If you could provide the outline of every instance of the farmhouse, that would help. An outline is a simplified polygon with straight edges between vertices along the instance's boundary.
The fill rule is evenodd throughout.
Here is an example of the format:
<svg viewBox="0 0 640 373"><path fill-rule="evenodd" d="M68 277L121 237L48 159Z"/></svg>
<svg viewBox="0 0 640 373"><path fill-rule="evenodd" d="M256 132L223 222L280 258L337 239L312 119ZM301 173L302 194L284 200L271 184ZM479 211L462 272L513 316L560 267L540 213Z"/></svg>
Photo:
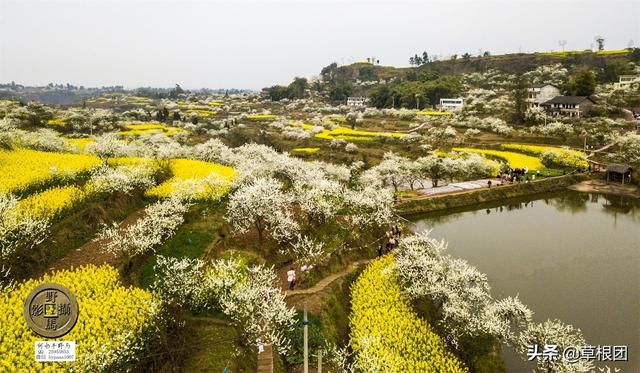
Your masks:
<svg viewBox="0 0 640 373"><path fill-rule="evenodd" d="M557 96L540 104L551 116L581 117L588 113L591 108L595 103L589 96Z"/></svg>
<svg viewBox="0 0 640 373"><path fill-rule="evenodd" d="M640 84L640 75L620 75L619 78L619 82L616 84L618 88L629 88L632 84L637 83L635 84Z"/></svg>
<svg viewBox="0 0 640 373"><path fill-rule="evenodd" d="M555 97L560 95L560 89L554 85L548 84L540 84L538 85L534 85L528 88L527 89L527 98L526 100L528 109L535 107L539 107L543 103Z"/></svg>
<svg viewBox="0 0 640 373"><path fill-rule="evenodd" d="M461 98L441 98L438 107L441 110L448 111L452 111L459 110L463 107L464 103L463 99Z"/></svg>
<svg viewBox="0 0 640 373"><path fill-rule="evenodd" d="M345 103L349 106L366 106L364 105L368 102L368 98L364 97L348 97L347 99L347 103Z"/></svg>

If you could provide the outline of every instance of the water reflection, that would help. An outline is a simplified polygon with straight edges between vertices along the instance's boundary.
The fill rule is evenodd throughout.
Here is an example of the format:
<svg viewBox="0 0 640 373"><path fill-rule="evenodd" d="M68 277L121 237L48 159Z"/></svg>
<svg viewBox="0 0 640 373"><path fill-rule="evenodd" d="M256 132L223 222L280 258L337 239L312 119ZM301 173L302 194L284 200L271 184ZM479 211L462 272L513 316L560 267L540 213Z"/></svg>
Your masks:
<svg viewBox="0 0 640 373"><path fill-rule="evenodd" d="M471 209L414 217L414 231L432 230L431 237L448 241L450 255L465 259L487 275L495 298L519 295L522 301L534 310L534 317L538 322L556 318L582 329L589 344L617 344L628 345L630 351L640 351L640 279L640 200L621 196L602 195L568 191L529 198L511 200L506 203L487 203ZM507 372L531 371L516 356L506 354ZM617 366L631 372L640 372L640 355L630 355L630 364Z"/></svg>

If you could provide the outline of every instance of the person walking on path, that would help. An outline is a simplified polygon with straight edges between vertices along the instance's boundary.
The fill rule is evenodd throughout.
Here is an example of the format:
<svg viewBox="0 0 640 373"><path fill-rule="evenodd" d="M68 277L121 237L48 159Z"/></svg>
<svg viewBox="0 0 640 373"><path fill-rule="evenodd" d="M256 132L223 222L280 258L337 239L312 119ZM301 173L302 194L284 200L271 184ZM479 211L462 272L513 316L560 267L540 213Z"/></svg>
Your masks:
<svg viewBox="0 0 640 373"><path fill-rule="evenodd" d="M379 243L378 246L377 250L378 254L378 257L381 257L383 253L383 247L381 243Z"/></svg>
<svg viewBox="0 0 640 373"><path fill-rule="evenodd" d="M393 237L389 239L389 243L390 251L394 249L395 249L396 243L395 239Z"/></svg>
<svg viewBox="0 0 640 373"><path fill-rule="evenodd" d="M287 280L289 283L289 289L292 290L294 289L295 285L296 277L296 273L294 268L292 266L288 272L287 270Z"/></svg>

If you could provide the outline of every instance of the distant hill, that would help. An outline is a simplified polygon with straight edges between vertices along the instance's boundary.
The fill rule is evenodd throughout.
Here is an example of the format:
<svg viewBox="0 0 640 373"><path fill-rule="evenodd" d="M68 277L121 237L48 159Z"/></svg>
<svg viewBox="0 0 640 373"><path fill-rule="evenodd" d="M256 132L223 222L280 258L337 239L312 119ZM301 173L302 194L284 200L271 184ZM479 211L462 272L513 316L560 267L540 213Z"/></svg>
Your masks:
<svg viewBox="0 0 640 373"><path fill-rule="evenodd" d="M617 81L616 69L624 69L621 65L629 62L640 63L640 48L631 49L596 51L580 51L525 53L517 53L464 59L460 57L456 59L433 61L417 67L399 67L375 65L368 63L356 63L337 67L335 78L339 80L386 80L396 78L405 78L409 72L424 73L434 73L441 76L446 75L458 75L466 73L479 72L495 69L510 73L521 73L532 70L539 66L559 63L570 70L583 67L597 71L600 82Z"/></svg>

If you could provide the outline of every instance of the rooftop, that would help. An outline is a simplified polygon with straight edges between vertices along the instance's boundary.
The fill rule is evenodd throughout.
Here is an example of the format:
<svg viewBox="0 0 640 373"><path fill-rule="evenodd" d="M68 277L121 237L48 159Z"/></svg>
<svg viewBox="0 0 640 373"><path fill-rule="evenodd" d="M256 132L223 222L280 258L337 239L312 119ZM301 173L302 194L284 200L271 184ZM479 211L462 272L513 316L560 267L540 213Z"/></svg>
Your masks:
<svg viewBox="0 0 640 373"><path fill-rule="evenodd" d="M593 102L591 103L595 103L595 101L589 97L587 96L555 96L555 97L543 103L546 104L578 104L582 103L587 100Z"/></svg>

